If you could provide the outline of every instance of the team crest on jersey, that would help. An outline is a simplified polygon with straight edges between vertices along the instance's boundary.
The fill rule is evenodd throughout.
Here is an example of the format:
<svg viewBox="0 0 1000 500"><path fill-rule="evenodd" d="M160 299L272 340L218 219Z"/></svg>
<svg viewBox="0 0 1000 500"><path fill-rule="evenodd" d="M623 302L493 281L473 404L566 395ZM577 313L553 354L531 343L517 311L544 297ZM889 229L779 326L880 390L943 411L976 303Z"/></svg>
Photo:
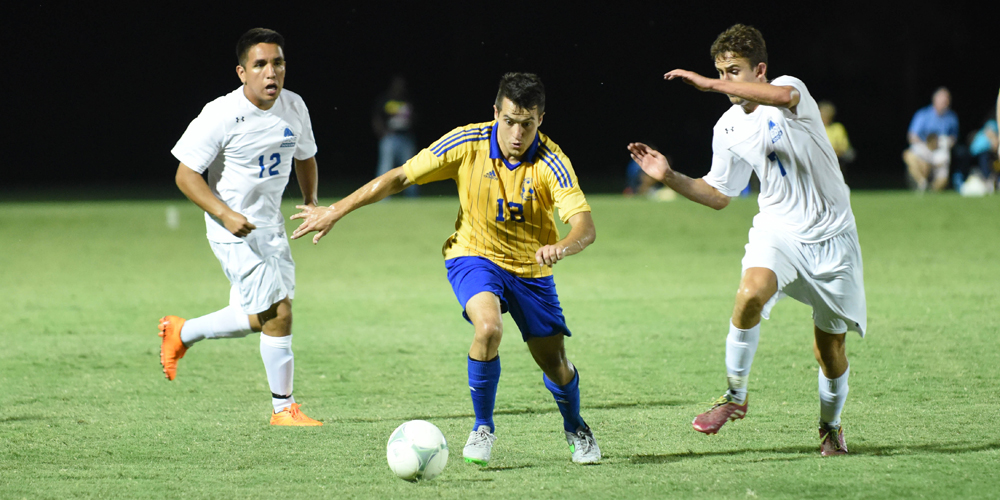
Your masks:
<svg viewBox="0 0 1000 500"><path fill-rule="evenodd" d="M491 171L486 172L483 177L492 180L497 180L497 176L495 172L493 170L489 170Z"/></svg>
<svg viewBox="0 0 1000 500"><path fill-rule="evenodd" d="M286 127L284 133L284 140L279 147L295 147L296 143L296 138L294 134L290 129Z"/></svg>
<svg viewBox="0 0 1000 500"><path fill-rule="evenodd" d="M772 144L778 141L783 135L783 131L772 121L768 119L768 127L771 140Z"/></svg>
<svg viewBox="0 0 1000 500"><path fill-rule="evenodd" d="M530 201L535 200L535 191L532 185L532 179L526 176L522 184L521 197L523 201Z"/></svg>

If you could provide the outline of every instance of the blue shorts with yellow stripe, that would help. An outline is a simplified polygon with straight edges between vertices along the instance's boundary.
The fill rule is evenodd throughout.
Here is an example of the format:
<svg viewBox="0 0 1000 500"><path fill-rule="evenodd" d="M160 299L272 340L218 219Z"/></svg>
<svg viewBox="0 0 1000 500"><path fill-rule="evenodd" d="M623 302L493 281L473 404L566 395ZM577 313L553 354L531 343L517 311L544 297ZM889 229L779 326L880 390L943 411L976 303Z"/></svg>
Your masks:
<svg viewBox="0 0 1000 500"><path fill-rule="evenodd" d="M558 298L553 277L529 278L519 278L501 268L488 259L481 257L458 257L445 261L448 279L459 302L463 308L463 315L467 321L469 317L464 311L467 302L475 295L482 292L491 292L500 299L502 313L509 312L520 330L523 340L527 341L531 337L546 337L560 334L571 335L566 323Z"/></svg>

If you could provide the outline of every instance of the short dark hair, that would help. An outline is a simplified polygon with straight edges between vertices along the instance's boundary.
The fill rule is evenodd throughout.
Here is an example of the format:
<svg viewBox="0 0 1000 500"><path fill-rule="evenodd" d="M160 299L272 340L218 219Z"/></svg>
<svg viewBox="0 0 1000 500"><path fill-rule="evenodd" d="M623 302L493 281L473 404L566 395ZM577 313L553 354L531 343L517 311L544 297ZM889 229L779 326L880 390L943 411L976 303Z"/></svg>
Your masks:
<svg viewBox="0 0 1000 500"><path fill-rule="evenodd" d="M721 33L712 45L710 51L713 62L729 51L735 57L743 57L749 60L751 67L755 67L762 62L767 64L768 60L765 42L760 31L753 27L740 24L736 24Z"/></svg>
<svg viewBox="0 0 1000 500"><path fill-rule="evenodd" d="M269 43L276 44L284 50L285 41L282 35L276 31L264 28L253 28L242 35L238 41L236 47L236 52L238 63L242 66L246 65L249 50L254 46L260 43Z"/></svg>
<svg viewBox="0 0 1000 500"><path fill-rule="evenodd" d="M518 107L527 110L537 107L539 115L544 112L545 104L545 92L543 83L537 74L510 72L503 75L499 84L499 90L495 102L496 109L501 110L504 98L511 100Z"/></svg>

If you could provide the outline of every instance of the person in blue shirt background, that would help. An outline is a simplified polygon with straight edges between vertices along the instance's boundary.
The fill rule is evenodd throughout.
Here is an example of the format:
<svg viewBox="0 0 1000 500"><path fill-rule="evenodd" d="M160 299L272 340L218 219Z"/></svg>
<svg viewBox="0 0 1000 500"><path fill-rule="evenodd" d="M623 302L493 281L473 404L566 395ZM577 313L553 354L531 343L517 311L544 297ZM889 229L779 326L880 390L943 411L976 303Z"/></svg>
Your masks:
<svg viewBox="0 0 1000 500"><path fill-rule="evenodd" d="M959 127L958 116L950 109L951 99L950 93L946 87L939 87L932 96L932 103L916 112L911 121L907 136L910 146L903 154L903 159L907 166L909 175L919 191L926 191L929 185L934 191L941 191L947 186L949 169L951 162L951 149L957 142ZM927 144L927 138L931 133L937 136L937 147L932 149Z"/></svg>

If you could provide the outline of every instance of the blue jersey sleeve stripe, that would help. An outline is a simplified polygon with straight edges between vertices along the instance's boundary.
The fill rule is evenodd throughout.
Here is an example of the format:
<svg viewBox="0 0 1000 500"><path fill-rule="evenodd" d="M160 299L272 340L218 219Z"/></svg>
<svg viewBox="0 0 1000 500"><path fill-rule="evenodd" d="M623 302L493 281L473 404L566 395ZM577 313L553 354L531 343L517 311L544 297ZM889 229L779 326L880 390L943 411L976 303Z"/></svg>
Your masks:
<svg viewBox="0 0 1000 500"><path fill-rule="evenodd" d="M448 136L441 139L432 145L431 148L432 150L447 142L457 136L466 133L470 130L462 129Z"/></svg>
<svg viewBox="0 0 1000 500"><path fill-rule="evenodd" d="M572 187L572 180L564 168L560 167L557 156L550 151L543 154L543 160L550 164L550 166L560 179L561 180L560 187Z"/></svg>
<svg viewBox="0 0 1000 500"><path fill-rule="evenodd" d="M492 136L487 135L483 136L473 137L467 138L458 142L454 142L445 149L435 154L439 157L448 151L462 144L467 142L488 140Z"/></svg>
<svg viewBox="0 0 1000 500"><path fill-rule="evenodd" d="M543 144L544 150L553 157L554 157L555 161L559 166L565 177L568 185L566 187L573 187L572 179L568 171L568 170L555 153L550 150L547 146Z"/></svg>
<svg viewBox="0 0 1000 500"><path fill-rule="evenodd" d="M559 185L559 187L565 188L566 186L563 179L562 174L559 170L549 158L547 154L542 156L542 160L550 169L556 177Z"/></svg>
<svg viewBox="0 0 1000 500"><path fill-rule="evenodd" d="M464 130L443 139L432 147L432 152L439 156L442 150L451 149L447 146L455 141L470 136L488 134L491 132L491 126L487 126L479 129Z"/></svg>
<svg viewBox="0 0 1000 500"><path fill-rule="evenodd" d="M484 132L480 131L468 131L468 132L453 138L448 141L439 144L432 149L433 153L439 156L446 151L450 149L459 142L457 141L466 142L461 139L466 139L470 137L488 139L490 136L488 131Z"/></svg>

